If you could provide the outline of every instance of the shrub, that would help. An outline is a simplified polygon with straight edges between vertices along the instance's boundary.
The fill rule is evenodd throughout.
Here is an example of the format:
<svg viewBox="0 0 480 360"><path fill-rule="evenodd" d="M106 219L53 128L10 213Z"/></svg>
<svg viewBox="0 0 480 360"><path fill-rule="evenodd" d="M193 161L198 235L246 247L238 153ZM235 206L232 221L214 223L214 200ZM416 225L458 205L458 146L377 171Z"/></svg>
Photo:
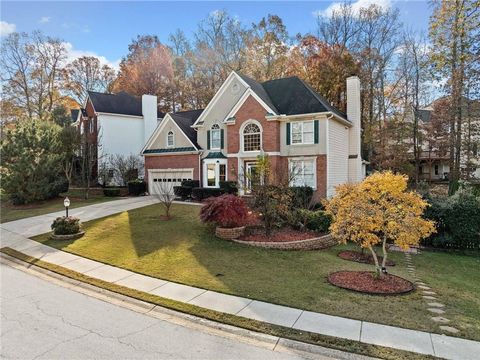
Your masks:
<svg viewBox="0 0 480 360"><path fill-rule="evenodd" d="M258 185L254 187L253 196L254 194L253 208L262 215L265 226L266 235L270 235L272 229L280 227L289 222L289 218L291 214L292 194L287 186L265 185Z"/></svg>
<svg viewBox="0 0 480 360"><path fill-rule="evenodd" d="M455 195L445 198L434 198L430 200L430 206L426 212L426 216L437 223L438 233L422 241L422 245L445 248L468 249L480 249L480 198L475 196L474 191L470 188L465 188L457 191Z"/></svg>
<svg viewBox="0 0 480 360"><path fill-rule="evenodd" d="M244 200L241 198L231 194L226 194L216 197L207 199L200 212L200 218L203 223L213 223L219 227L230 228L243 226L246 224L248 216L248 209Z"/></svg>
<svg viewBox="0 0 480 360"><path fill-rule="evenodd" d="M330 226L332 221L332 217L324 211L320 210L315 211L311 211L306 209L300 209L299 211L300 215L303 220L303 223L306 228L310 230L323 233L328 232Z"/></svg>
<svg viewBox="0 0 480 360"><path fill-rule="evenodd" d="M80 220L78 218L70 216L68 217L62 216L64 217L59 217L54 220L51 227L55 235L67 235L76 234L80 232L81 228Z"/></svg>
<svg viewBox="0 0 480 360"><path fill-rule="evenodd" d="M200 187L200 181L198 180L184 180L181 182L181 186L189 187L193 188Z"/></svg>
<svg viewBox="0 0 480 360"><path fill-rule="evenodd" d="M292 193L292 207L295 208L309 208L312 202L313 194L313 188L308 186L303 186L301 187L291 187L290 189Z"/></svg>
<svg viewBox="0 0 480 360"><path fill-rule="evenodd" d="M175 186L173 187L174 191L174 194L178 197L179 197L183 200L185 200L192 197L192 189L194 188L187 186Z"/></svg>
<svg viewBox="0 0 480 360"><path fill-rule="evenodd" d="M196 200L201 201L210 197L216 197L221 195L225 193L223 189L215 188L205 188L197 187L192 189L192 198Z"/></svg>
<svg viewBox="0 0 480 360"><path fill-rule="evenodd" d="M138 196L146 192L146 184L143 180L139 179L135 179L128 182L128 193L131 195Z"/></svg>
<svg viewBox="0 0 480 360"><path fill-rule="evenodd" d="M120 196L121 189L119 188L104 188L103 191L104 195L108 197L116 197Z"/></svg>
<svg viewBox="0 0 480 360"><path fill-rule="evenodd" d="M223 189L225 193L230 194L234 194L235 196L238 192L238 187L236 182L234 181L220 181L219 183L220 189Z"/></svg>

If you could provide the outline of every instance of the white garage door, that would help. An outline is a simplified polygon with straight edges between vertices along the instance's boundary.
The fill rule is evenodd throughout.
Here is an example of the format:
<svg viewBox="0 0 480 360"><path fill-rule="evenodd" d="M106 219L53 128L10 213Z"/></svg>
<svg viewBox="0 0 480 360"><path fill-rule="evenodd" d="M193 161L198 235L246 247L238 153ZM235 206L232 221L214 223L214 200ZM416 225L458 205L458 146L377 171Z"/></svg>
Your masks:
<svg viewBox="0 0 480 360"><path fill-rule="evenodd" d="M193 169L148 169L149 186L149 190L150 194L173 194L173 186L180 186L183 180L193 180Z"/></svg>

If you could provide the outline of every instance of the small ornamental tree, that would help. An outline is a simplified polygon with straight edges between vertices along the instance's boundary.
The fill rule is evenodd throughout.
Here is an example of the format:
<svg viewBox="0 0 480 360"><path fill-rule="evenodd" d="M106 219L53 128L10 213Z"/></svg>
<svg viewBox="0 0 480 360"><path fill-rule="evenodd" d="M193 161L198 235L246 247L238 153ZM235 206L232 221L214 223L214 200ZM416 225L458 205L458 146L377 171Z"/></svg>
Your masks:
<svg viewBox="0 0 480 360"><path fill-rule="evenodd" d="M407 191L407 176L394 174L389 171L372 174L361 183L340 185L336 189L336 194L326 205L326 211L333 216L334 221L330 227L331 234L342 243L349 241L357 243L363 248L369 249L374 259L377 276L381 276L385 269L387 258L387 242L391 242L403 249L407 249L418 244L420 240L435 232L434 222L422 218L423 213L428 204L415 192ZM382 245L383 261L380 265L374 247L377 243Z"/></svg>
<svg viewBox="0 0 480 360"><path fill-rule="evenodd" d="M228 194L217 197L212 197L205 200L205 204L201 207L200 218L203 223L213 223L219 227L228 228L233 228L243 226L246 224L248 216L248 208L243 199L234 195Z"/></svg>

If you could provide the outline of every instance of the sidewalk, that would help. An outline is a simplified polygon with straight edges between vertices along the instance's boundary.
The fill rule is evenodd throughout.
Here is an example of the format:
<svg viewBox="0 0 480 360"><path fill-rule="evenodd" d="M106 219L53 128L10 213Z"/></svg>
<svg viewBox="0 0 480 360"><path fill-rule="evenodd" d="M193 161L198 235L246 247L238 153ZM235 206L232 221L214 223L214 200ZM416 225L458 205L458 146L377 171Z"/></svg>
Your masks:
<svg viewBox="0 0 480 360"><path fill-rule="evenodd" d="M205 308L305 331L377 345L450 359L460 359L464 360L477 358L480 351L480 342L431 333L394 327L307 311L220 293L150 277L87 259L40 244L27 238L50 231L50 225L55 217L63 215L63 212L59 212L1 224L0 241L1 247L7 246L31 256L92 277L163 297L199 306ZM153 197L144 197L121 200L110 203L97 204L72 210L71 214L77 216L86 221L153 204L157 202Z"/></svg>

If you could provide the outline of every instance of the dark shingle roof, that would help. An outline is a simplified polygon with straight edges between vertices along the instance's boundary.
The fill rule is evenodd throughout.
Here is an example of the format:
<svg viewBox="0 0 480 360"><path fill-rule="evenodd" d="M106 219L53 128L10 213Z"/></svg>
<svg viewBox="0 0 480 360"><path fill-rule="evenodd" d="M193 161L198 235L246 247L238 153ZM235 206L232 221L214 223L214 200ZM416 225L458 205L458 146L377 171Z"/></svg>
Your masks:
<svg viewBox="0 0 480 360"><path fill-rule="evenodd" d="M272 101L264 87L264 86L253 79L241 74L238 75L250 86L250 87L270 108L276 112L278 112L277 108L276 107L272 102Z"/></svg>
<svg viewBox="0 0 480 360"><path fill-rule="evenodd" d="M297 77L288 77L290 78L285 78L267 81L262 84L268 95L280 114L291 115L312 113L321 112L331 112L346 119L347 118L345 114L331 105L327 100L317 93L306 83Z"/></svg>
<svg viewBox="0 0 480 360"><path fill-rule="evenodd" d="M197 150L193 147L180 147L178 148L174 148L154 149L150 149L144 150L144 154L164 153L181 152L193 151Z"/></svg>
<svg viewBox="0 0 480 360"><path fill-rule="evenodd" d="M89 97L93 104L95 111L98 112L127 115L142 116L142 100L125 92L120 92L116 94L101 93L92 91L88 92ZM159 110L156 117L163 118L164 114Z"/></svg>
<svg viewBox="0 0 480 360"><path fill-rule="evenodd" d="M80 111L80 109L71 109L71 116L72 122L76 122L78 117L78 115Z"/></svg>
<svg viewBox="0 0 480 360"><path fill-rule="evenodd" d="M181 112L171 113L169 114L193 144L199 149L201 148L197 142L197 132L191 127L203 111L203 109L186 111Z"/></svg>

